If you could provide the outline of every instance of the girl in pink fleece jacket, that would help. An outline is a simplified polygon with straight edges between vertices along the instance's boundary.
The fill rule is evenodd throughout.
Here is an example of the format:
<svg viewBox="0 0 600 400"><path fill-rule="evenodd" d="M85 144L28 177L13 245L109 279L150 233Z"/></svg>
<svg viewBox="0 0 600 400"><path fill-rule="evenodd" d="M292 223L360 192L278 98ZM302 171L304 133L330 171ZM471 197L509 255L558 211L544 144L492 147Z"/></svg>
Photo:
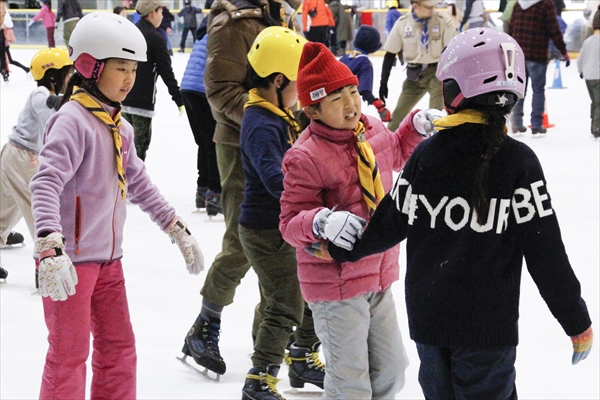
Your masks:
<svg viewBox="0 0 600 400"><path fill-rule="evenodd" d="M285 240L297 249L298 275L302 293L313 313L315 330L322 343L327 362L324 398L341 399L394 398L404 385L404 372L408 364L397 320L395 306L390 287L399 277L399 246L357 262L340 264L331 260L326 251L327 238L341 247L352 248L353 234L362 232L362 224L368 219L385 193L391 189L393 171L400 171L415 147L423 138L412 124L413 116L417 119L426 112L412 112L395 132L391 132L376 118L361 114L361 98L357 88L358 80L346 66L338 61L328 49L319 43L308 42L304 47L299 69L297 84L300 103L311 122L283 159L284 191L281 197L280 229Z"/></svg>
<svg viewBox="0 0 600 400"><path fill-rule="evenodd" d="M35 248L39 272L39 289L42 296L49 346L42 379L40 399L84 399L86 391L86 361L89 356L90 331L94 337L93 346L91 398L136 399L136 359L135 342L129 314L121 259L127 197L134 204L138 204L181 250L190 273L199 275L204 263L202 252L186 226L152 183L141 160L136 156L132 126L120 117L121 103L133 86L138 62L146 61L146 42L139 29L129 21L113 13L90 13L80 20L72 34L70 44L71 56L77 73L70 79L60 110L51 117L46 126L43 145L39 155L39 170L30 183L36 234ZM74 84L81 89L73 93Z"/></svg>

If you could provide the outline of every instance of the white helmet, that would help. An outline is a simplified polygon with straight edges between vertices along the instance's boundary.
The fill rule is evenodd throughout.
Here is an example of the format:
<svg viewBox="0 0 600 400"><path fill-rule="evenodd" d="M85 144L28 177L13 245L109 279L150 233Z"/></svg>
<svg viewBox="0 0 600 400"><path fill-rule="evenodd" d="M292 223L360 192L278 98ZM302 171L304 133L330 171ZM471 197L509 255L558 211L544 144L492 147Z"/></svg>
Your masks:
<svg viewBox="0 0 600 400"><path fill-rule="evenodd" d="M142 62L147 60L146 54L147 48L146 40L139 29L127 19L110 12L93 12L83 17L76 25L72 33L69 43L69 55L77 71L88 79L97 79L101 71L101 67L98 62L111 58L117 58Z"/></svg>

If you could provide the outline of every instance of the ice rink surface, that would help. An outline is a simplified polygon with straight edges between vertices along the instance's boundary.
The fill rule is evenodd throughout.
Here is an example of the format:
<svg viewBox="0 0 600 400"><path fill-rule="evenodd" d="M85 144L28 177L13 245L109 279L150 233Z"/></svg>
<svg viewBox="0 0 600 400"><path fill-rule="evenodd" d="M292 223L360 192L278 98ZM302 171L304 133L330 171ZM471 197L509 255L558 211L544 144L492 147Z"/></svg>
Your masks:
<svg viewBox="0 0 600 400"><path fill-rule="evenodd" d="M138 363L138 399L239 399L245 375L251 365L249 355L252 351L251 326L254 307L259 300L256 276L251 270L237 290L235 302L223 311L220 348L227 365L227 372L218 384L209 382L177 362L185 335L200 310L201 300L199 293L207 271L198 276L189 276L180 252L137 206L128 205L123 258L131 316L137 341ZM570 261L582 285L582 291L598 335L599 307L600 143L590 135L590 100L583 80L579 79L574 60L569 68L561 67L562 89L548 89L546 95L549 121L555 125L543 139L534 139L529 132L519 138L533 149L541 160ZM590 357L576 366L571 365L572 343L549 311L524 267L520 311L520 342L517 353L517 388L520 399L600 399L599 343L594 346ZM0 399L33 399L38 397L47 344L41 299L34 291L33 242L22 220L15 229L26 236L26 247L0 251L2 266L10 272L7 283L0 285ZM187 223L203 249L208 267L220 249L224 225L221 215L209 222L205 213L195 213L194 199L196 180L196 147L185 114L182 118L159 78L156 116L153 120L153 136L146 162L149 174L165 196ZM1 82L1 142L3 146L35 82L20 70L14 68L9 82ZM411 361L405 387L396 399L423 399L417 380L419 362L414 343L409 338L402 282L405 262L404 248L401 254L401 280L393 285L404 343ZM404 68L397 66L391 71L389 105L393 109L405 76ZM172 59L177 80L181 79L189 54L176 53ZM35 50L12 48L13 58L27 65ZM278 388L281 393L290 388L286 368L282 366ZM382 58L373 56L377 94ZM552 62L548 68L548 86L552 85L556 66ZM527 125L531 106L531 93L527 95L525 112ZM376 109L363 103L363 112L377 116ZM427 108L427 95L418 107ZM304 397L287 395L288 400Z"/></svg>

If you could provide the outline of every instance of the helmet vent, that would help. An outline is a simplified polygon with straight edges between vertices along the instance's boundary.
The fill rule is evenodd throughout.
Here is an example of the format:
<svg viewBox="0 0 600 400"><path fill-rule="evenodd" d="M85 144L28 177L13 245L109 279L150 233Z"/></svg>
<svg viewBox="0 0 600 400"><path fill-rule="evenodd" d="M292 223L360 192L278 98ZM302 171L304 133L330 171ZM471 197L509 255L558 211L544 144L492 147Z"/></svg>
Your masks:
<svg viewBox="0 0 600 400"><path fill-rule="evenodd" d="M121 49L121 50L128 53L133 54L135 54L135 51L130 49L124 48Z"/></svg>
<svg viewBox="0 0 600 400"><path fill-rule="evenodd" d="M497 76L493 76L493 77L488 78L483 81L484 85L485 84L495 81L497 78Z"/></svg>
<svg viewBox="0 0 600 400"><path fill-rule="evenodd" d="M473 47L475 48L485 45L485 42L481 41L483 42L480 42L474 45Z"/></svg>

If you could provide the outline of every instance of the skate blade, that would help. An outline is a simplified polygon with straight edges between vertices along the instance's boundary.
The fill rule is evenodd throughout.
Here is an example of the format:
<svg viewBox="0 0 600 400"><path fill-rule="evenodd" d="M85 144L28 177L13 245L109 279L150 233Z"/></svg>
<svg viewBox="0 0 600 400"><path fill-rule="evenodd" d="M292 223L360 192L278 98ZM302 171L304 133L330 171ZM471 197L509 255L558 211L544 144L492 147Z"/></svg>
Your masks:
<svg viewBox="0 0 600 400"><path fill-rule="evenodd" d="M6 278L0 278L0 284L5 284L7 282Z"/></svg>
<svg viewBox="0 0 600 400"><path fill-rule="evenodd" d="M209 214L208 218L203 222L224 222L224 218L222 214L218 214L213 216Z"/></svg>
<svg viewBox="0 0 600 400"><path fill-rule="evenodd" d="M0 246L0 249L5 250L15 249L25 247L25 243L18 243L20 244L15 244Z"/></svg>
<svg viewBox="0 0 600 400"><path fill-rule="evenodd" d="M292 388L289 390L282 391L285 395L298 396L314 398L319 398L323 395L323 391L319 391L317 390L313 391L307 390L300 390L297 388Z"/></svg>
<svg viewBox="0 0 600 400"><path fill-rule="evenodd" d="M187 362L187 355L183 355L183 357L176 357L177 361L178 360L192 370L201 375L206 379L214 383L216 383L220 382L220 377L221 375L215 373L215 377L209 375L209 372L213 372L207 369L209 368L204 368L204 370L200 370L200 369Z"/></svg>
<svg viewBox="0 0 600 400"><path fill-rule="evenodd" d="M193 211L191 212L194 214L206 214L206 209L204 208L200 209L202 208L197 208Z"/></svg>

